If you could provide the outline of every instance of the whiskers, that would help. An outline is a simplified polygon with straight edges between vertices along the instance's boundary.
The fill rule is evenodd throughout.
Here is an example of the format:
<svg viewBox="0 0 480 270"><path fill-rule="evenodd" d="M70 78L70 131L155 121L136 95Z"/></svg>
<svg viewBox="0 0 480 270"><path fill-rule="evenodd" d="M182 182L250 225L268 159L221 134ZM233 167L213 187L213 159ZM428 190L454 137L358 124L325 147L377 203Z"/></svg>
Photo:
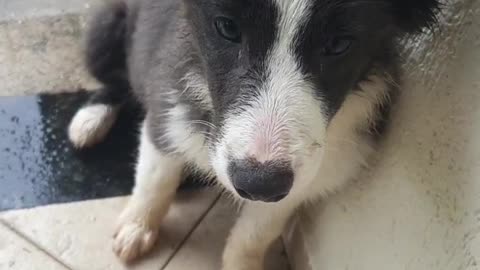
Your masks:
<svg viewBox="0 0 480 270"><path fill-rule="evenodd" d="M216 135L218 131L218 127L214 124L210 122L203 120L189 120L191 121L186 121L185 123L189 128L191 133L194 134L199 134L205 137L205 140L209 142L213 142L219 139L217 137ZM198 127L201 126L205 128L206 129L200 128Z"/></svg>
<svg viewBox="0 0 480 270"><path fill-rule="evenodd" d="M245 202L245 201L241 199L233 193L232 192L227 190L224 188L223 187L221 196L223 196L227 198L230 205L233 208L238 212L241 210Z"/></svg>
<svg viewBox="0 0 480 270"><path fill-rule="evenodd" d="M187 123L194 125L201 125L206 127L210 130L213 130L215 133L217 130L217 126L214 124L210 122L203 120L191 120Z"/></svg>

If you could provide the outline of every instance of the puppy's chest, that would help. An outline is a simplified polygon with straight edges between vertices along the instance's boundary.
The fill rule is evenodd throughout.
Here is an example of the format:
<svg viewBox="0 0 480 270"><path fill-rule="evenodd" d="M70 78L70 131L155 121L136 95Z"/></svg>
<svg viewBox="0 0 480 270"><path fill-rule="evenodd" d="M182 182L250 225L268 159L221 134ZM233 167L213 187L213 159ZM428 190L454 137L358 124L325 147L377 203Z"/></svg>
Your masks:
<svg viewBox="0 0 480 270"><path fill-rule="evenodd" d="M211 168L209 160L209 149L207 139L208 134L206 130L202 128L202 120L192 119L192 110L196 110L192 106L180 103L168 110L165 116L165 128L162 130L163 134L158 134L166 143L172 151L183 156L187 162L195 165L196 167L204 172L210 172L212 168Z"/></svg>

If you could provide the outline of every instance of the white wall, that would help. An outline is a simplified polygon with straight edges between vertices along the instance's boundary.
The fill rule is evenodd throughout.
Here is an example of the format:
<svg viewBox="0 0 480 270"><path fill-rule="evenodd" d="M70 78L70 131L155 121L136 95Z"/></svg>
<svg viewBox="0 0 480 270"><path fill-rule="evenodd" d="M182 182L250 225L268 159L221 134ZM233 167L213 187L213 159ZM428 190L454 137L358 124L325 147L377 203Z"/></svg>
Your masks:
<svg viewBox="0 0 480 270"><path fill-rule="evenodd" d="M422 37L407 44L406 80L402 96L393 116L392 129L378 155L378 160L371 170L354 183L346 190L309 209L302 214L293 233L293 241L289 245L296 261L304 263L308 260L311 269L332 270L375 270L380 269L397 270L451 270L480 269L480 235L480 1L470 0L452 0L447 5L440 20L442 29L433 36Z"/></svg>

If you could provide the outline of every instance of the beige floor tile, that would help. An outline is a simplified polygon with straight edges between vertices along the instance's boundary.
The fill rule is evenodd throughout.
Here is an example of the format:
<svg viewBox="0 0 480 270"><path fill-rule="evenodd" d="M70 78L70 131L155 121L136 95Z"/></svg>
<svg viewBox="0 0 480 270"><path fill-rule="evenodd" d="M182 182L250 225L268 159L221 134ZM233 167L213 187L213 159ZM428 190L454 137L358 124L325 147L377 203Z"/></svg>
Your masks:
<svg viewBox="0 0 480 270"><path fill-rule="evenodd" d="M0 216L7 223L33 240L52 254L76 270L141 269L160 269L171 257L188 234L196 225L218 196L216 192L206 190L180 194L163 224L160 239L156 249L148 257L136 264L127 268L118 261L111 250L111 242L112 228L117 216L126 202L126 198L118 198L44 207L35 209L7 212Z"/></svg>
<svg viewBox="0 0 480 270"><path fill-rule="evenodd" d="M230 229L234 223L237 215L236 209L227 198L222 197L201 223L196 229L165 269L166 270L188 270L192 269L199 270L220 270L221 255ZM287 261L283 251L283 247L279 241L272 249L267 259L267 264L266 269L271 270L288 270Z"/></svg>
<svg viewBox="0 0 480 270"><path fill-rule="evenodd" d="M0 270L37 270L41 269L56 270L63 270L67 269L58 262L18 235L0 222Z"/></svg>

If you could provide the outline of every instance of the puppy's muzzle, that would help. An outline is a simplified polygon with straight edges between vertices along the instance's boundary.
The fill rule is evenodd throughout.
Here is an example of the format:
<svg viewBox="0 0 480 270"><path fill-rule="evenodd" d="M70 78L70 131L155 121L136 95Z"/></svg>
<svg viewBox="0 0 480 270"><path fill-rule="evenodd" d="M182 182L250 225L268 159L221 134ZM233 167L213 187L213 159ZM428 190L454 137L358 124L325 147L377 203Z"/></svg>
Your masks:
<svg viewBox="0 0 480 270"><path fill-rule="evenodd" d="M273 202L277 202L285 198L289 193L292 187L294 178L294 173L289 163L280 161L270 161L262 163L252 159L247 159L243 160L234 160L229 163L229 175L234 187L240 196L246 199L254 201Z"/></svg>

